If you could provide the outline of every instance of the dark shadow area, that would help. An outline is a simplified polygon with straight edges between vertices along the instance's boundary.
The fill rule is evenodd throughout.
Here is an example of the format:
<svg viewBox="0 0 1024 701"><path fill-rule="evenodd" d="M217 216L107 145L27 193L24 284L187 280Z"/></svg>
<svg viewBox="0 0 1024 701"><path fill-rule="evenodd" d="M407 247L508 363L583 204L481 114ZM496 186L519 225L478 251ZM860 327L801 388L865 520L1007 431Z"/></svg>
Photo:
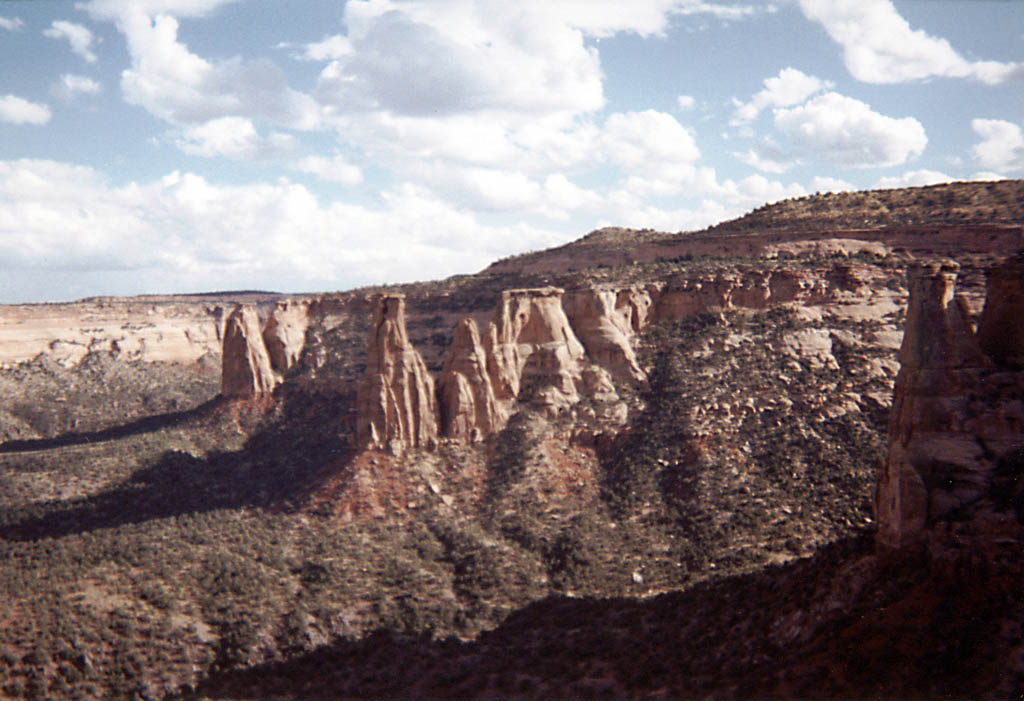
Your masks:
<svg viewBox="0 0 1024 701"><path fill-rule="evenodd" d="M58 448L113 440L173 427L210 413L211 409L223 400L216 398L189 410L161 414L144 417L125 424L90 432L73 432L60 435L53 438L14 440L0 443L0 454L47 450Z"/></svg>
<svg viewBox="0 0 1024 701"><path fill-rule="evenodd" d="M351 454L346 408L352 406L352 398L346 394L282 393L277 398L279 405L264 427L252 434L241 451L213 453L202 459L181 451L167 451L151 465L138 470L116 487L84 499L60 500L31 504L0 513L0 537L11 540L50 538L182 514L228 508L253 507L288 510L300 507L311 490ZM205 424L230 420L231 405L220 398L187 412L151 418L99 432L43 441L21 441L18 450L55 449L54 460L60 460L59 448L98 440L110 440L175 426L184 431L203 431ZM8 452L15 452L15 447L8 443Z"/></svg>
<svg viewBox="0 0 1024 701"><path fill-rule="evenodd" d="M935 578L924 569L910 564L884 567L868 557L873 551L872 536L867 533L830 544L812 557L752 573L704 581L687 590L645 599L581 599L550 597L517 610L498 627L468 642L380 630L360 640L339 640L292 659L213 674L178 698L767 698L971 698L1015 685L1012 669L1005 666L1007 650L999 629L1008 606L1021 609L1012 586L994 586L992 578L952 582ZM855 588L843 594L843 606L834 606L837 592L850 585L850 576L856 576ZM1004 572L1007 585L1020 573Z"/></svg>

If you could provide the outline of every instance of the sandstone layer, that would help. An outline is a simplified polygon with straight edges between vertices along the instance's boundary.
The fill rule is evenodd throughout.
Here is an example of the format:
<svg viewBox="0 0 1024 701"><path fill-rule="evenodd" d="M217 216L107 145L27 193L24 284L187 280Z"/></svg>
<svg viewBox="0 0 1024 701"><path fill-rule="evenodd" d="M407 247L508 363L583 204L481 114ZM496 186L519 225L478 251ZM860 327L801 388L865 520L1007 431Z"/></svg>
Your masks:
<svg viewBox="0 0 1024 701"><path fill-rule="evenodd" d="M279 373L284 373L290 370L297 364L304 346L306 332L309 322L309 302L291 300L276 303L264 327L262 334L272 367Z"/></svg>
<svg viewBox="0 0 1024 701"><path fill-rule="evenodd" d="M357 440L361 447L380 449L399 454L408 448L431 448L436 445L438 434L434 383L421 357L409 341L405 316L405 295L385 294L376 299L377 308L368 347L366 373L357 393Z"/></svg>
<svg viewBox="0 0 1024 701"><path fill-rule="evenodd" d="M487 368L487 354L481 342L477 324L469 318L462 320L456 328L448 358L438 384L441 431L445 436L477 442L501 427L508 416L500 410Z"/></svg>

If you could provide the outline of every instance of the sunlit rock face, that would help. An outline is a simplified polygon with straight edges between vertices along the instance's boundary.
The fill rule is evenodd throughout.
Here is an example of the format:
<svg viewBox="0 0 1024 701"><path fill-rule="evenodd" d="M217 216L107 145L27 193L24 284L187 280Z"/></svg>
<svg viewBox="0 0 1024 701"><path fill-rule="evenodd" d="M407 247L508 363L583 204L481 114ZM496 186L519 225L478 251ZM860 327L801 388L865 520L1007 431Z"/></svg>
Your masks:
<svg viewBox="0 0 1024 701"><path fill-rule="evenodd" d="M565 295L564 307L573 329L585 348L589 359L609 372L614 378L625 381L642 381L646 377L639 366L633 347L634 319L639 326L645 323L651 299L647 295L646 304L641 301L641 292L636 290L618 290L591 287L572 291ZM620 306L620 297L625 303Z"/></svg>
<svg viewBox="0 0 1024 701"><path fill-rule="evenodd" d="M585 349L576 336L562 307L563 290L551 287L544 288L505 290L502 294L485 342L488 359L488 373L502 413L509 414L523 387L528 385L530 401L552 415L579 401L578 385Z"/></svg>
<svg viewBox="0 0 1024 701"><path fill-rule="evenodd" d="M221 394L227 398L250 399L269 395L280 380L274 372L260 329L260 323L255 309L250 306L238 305L226 319L223 336Z"/></svg>
<svg viewBox="0 0 1024 701"><path fill-rule="evenodd" d="M302 301L286 301L276 303L262 331L263 338L273 369L282 374L292 369L298 362L305 344L305 336L309 321L309 303Z"/></svg>
<svg viewBox="0 0 1024 701"><path fill-rule="evenodd" d="M487 370L487 354L481 342L477 324L469 318L462 320L456 328L448 357L438 383L438 393L442 436L477 442L499 429L509 417L501 412Z"/></svg>
<svg viewBox="0 0 1024 701"><path fill-rule="evenodd" d="M975 335L964 301L955 295L956 265L920 264L908 269L909 302L890 422L890 446L886 464L877 486L875 499L880 549L894 552L922 545L939 529L991 530L1007 519L1008 500L993 492L1000 480L998 465L1024 445L1024 375L1015 364L1014 333L1007 333L1011 350L996 341L999 328L1024 314L1019 279L1014 284L1012 277L1020 258L990 272L982 334Z"/></svg>
<svg viewBox="0 0 1024 701"><path fill-rule="evenodd" d="M366 374L357 391L357 439L361 447L387 450L395 455L412 448L434 448L438 439L437 412L434 384L422 358L409 341L406 327L404 294L385 294L376 299L377 308L368 345Z"/></svg>

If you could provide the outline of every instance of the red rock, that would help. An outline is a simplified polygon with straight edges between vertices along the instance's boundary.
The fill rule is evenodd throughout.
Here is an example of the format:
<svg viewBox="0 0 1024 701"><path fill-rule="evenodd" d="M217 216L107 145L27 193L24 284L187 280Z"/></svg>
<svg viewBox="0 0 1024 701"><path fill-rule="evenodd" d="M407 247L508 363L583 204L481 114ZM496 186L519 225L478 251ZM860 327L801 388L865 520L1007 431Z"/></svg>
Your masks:
<svg viewBox="0 0 1024 701"><path fill-rule="evenodd" d="M223 396L230 398L258 398L271 393L280 380L273 370L260 330L259 320L253 307L239 305L234 309L225 322L222 350L222 369L221 392Z"/></svg>

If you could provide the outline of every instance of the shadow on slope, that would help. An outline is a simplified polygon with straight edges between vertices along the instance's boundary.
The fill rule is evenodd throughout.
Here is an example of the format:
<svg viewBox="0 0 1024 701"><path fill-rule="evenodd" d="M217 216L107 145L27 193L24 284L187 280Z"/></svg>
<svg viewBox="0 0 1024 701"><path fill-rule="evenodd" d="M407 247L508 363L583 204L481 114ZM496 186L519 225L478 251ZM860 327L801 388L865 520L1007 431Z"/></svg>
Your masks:
<svg viewBox="0 0 1024 701"><path fill-rule="evenodd" d="M1001 696L1022 682L1012 662L1014 623L1022 618L1024 606L1016 586L1021 572L964 572L955 577L934 575L915 563L885 569L872 554L872 536L866 534L829 545L810 558L748 574L702 582L687 590L645 600L548 598L515 612L501 626L468 643L411 636L383 629L359 641L339 640L298 658L214 675L197 686L195 698L481 698L506 697L562 698L711 696L717 698L892 698Z"/></svg>
<svg viewBox="0 0 1024 701"><path fill-rule="evenodd" d="M5 510L0 516L0 536L8 540L51 538L182 514L226 508L253 507L289 509L297 506L322 477L325 465L341 462L351 454L345 423L351 417L339 416L337 410L327 410L350 399L342 395L281 393L278 406L270 418L219 398L188 411L152 417L90 434L68 434L52 439L10 442L0 446L0 453L47 451L46 461L56 465L69 458L62 449L105 441L113 442L115 450L133 451L132 439L168 429L191 435L237 429L246 422L255 429L241 450L228 452L213 451L201 458L181 450L165 450L155 461L134 471L127 479L102 492L79 499L56 499Z"/></svg>

